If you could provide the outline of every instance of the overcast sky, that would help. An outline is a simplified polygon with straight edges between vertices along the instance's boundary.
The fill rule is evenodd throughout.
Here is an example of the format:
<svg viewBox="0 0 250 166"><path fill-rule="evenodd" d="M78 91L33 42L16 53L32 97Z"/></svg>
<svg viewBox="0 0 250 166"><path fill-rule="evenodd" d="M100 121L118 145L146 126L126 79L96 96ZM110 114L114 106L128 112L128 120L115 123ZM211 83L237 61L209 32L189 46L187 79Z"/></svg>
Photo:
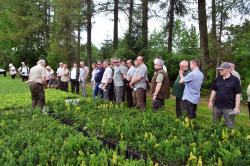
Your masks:
<svg viewBox="0 0 250 166"><path fill-rule="evenodd" d="M92 30L92 43L98 47L99 48L106 38L107 39L113 39L113 23L112 19L113 17L112 13L108 15L103 14L105 13L100 13L102 14L95 15L93 19ZM128 28L128 20L124 13L119 12L119 19L118 30L119 38L123 37L124 33ZM155 30L160 30L161 26L166 21L162 18L156 18L154 17L149 19L148 25L149 29L149 35ZM185 23L187 27L191 27L192 23L195 27L198 32L198 20L194 20L191 16L192 15L188 15L184 17L186 18L181 18ZM232 16L231 21L230 19L229 24L241 24L244 20L246 18L250 19L250 18L249 14L243 18L241 18L236 16ZM80 41L85 44L87 39L86 34L86 30L81 33L82 40ZM158 9L158 14L164 17L164 13ZM156 9L159 7L157 6L151 6L150 9ZM211 21L208 20L208 27L210 30ZM190 10L197 8L193 5L191 5Z"/></svg>

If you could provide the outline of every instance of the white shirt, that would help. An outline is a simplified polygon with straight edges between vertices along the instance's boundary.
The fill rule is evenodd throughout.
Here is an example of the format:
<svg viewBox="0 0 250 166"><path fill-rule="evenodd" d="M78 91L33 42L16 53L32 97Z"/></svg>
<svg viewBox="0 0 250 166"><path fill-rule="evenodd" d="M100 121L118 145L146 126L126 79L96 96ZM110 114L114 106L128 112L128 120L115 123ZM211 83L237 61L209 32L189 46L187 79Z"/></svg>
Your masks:
<svg viewBox="0 0 250 166"><path fill-rule="evenodd" d="M56 74L57 72L57 76L61 76L62 75L63 67L60 67L58 68Z"/></svg>
<svg viewBox="0 0 250 166"><path fill-rule="evenodd" d="M113 72L111 68L109 67L105 68L105 69L102 79L101 83L105 83L103 84L107 83L111 83L112 79Z"/></svg>
<svg viewBox="0 0 250 166"><path fill-rule="evenodd" d="M28 74L29 68L26 66L21 66L18 70L22 76L28 76Z"/></svg>
<svg viewBox="0 0 250 166"><path fill-rule="evenodd" d="M96 71L96 69L93 70L91 76L92 74L91 78L91 82L92 80L94 83L95 80L94 79Z"/></svg>
<svg viewBox="0 0 250 166"><path fill-rule="evenodd" d="M71 72L70 73L70 79L75 80L77 76L77 69L76 68L72 68Z"/></svg>
<svg viewBox="0 0 250 166"><path fill-rule="evenodd" d="M10 75L15 75L16 74L16 70L14 66L13 66L9 68L10 72Z"/></svg>

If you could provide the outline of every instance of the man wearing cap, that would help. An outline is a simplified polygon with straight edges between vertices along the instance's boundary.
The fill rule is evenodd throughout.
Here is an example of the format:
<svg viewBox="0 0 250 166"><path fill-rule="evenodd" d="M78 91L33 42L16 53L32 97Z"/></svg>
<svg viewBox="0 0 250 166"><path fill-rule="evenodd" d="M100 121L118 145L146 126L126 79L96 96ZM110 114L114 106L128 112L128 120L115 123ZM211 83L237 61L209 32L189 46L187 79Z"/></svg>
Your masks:
<svg viewBox="0 0 250 166"><path fill-rule="evenodd" d="M170 86L169 79L167 74L164 70L163 68L164 64L163 60L159 59L155 59L154 62L155 73L152 79L151 86L151 93L153 97L153 110L155 111L160 109L164 107L164 100L170 97Z"/></svg>
<svg viewBox="0 0 250 166"><path fill-rule="evenodd" d="M28 80L29 74L29 67L25 65L27 64L23 63L25 62L21 62L21 66L18 70L22 78L22 82L23 80L24 82Z"/></svg>
<svg viewBox="0 0 250 166"><path fill-rule="evenodd" d="M228 62L224 62L216 69L219 70L220 76L217 77L212 86L212 91L210 96L209 105L208 103L209 108L213 110L213 122L218 122L220 119L222 114L223 116L226 124L229 128L233 128L234 126L234 116L240 112L240 108L241 88L239 79L231 74L231 67L229 63Z"/></svg>
<svg viewBox="0 0 250 166"><path fill-rule="evenodd" d="M46 73L45 64L45 60L39 60L37 63L37 65L31 68L30 72L30 76L28 81L30 84L30 88L32 99L32 107L34 108L38 106L39 107L42 109L44 108L45 102L45 96L44 87L46 84Z"/></svg>

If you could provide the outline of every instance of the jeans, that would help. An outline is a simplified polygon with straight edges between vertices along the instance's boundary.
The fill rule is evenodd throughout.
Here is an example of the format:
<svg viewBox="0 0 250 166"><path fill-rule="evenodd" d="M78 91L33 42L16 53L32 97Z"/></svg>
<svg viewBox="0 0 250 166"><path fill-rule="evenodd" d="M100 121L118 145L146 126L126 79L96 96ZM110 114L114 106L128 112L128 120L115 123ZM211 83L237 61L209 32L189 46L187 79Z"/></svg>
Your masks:
<svg viewBox="0 0 250 166"><path fill-rule="evenodd" d="M94 97L95 99L98 95L99 93L101 96L102 99L103 97L103 92L99 87L99 85L102 83L100 82L96 82L95 85L94 93Z"/></svg>
<svg viewBox="0 0 250 166"><path fill-rule="evenodd" d="M87 96L86 87L86 81L82 81L81 79L80 83L82 91L82 96L86 97Z"/></svg>
<svg viewBox="0 0 250 166"><path fill-rule="evenodd" d="M121 103L123 101L124 87L125 86L115 86L114 88L116 100L117 103Z"/></svg>

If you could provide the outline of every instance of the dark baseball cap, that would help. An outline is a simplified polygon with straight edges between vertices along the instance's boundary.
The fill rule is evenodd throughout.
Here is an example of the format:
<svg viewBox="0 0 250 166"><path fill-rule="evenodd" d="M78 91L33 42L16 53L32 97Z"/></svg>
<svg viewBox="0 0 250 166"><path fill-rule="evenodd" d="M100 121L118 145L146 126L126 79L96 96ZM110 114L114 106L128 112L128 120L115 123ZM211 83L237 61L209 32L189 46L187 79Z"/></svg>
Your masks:
<svg viewBox="0 0 250 166"><path fill-rule="evenodd" d="M231 67L230 63L226 62L223 62L220 66L216 68L217 70L230 69Z"/></svg>

